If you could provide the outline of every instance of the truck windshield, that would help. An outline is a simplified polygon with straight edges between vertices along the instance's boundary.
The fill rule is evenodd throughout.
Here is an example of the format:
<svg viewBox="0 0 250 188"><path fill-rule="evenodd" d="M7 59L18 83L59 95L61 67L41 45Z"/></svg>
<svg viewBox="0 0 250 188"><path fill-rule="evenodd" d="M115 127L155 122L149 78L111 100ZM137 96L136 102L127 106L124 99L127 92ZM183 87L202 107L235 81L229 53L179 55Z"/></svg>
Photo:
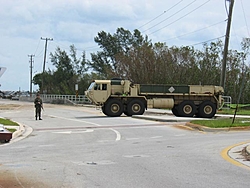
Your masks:
<svg viewBox="0 0 250 188"><path fill-rule="evenodd" d="M96 82L92 82L89 87L88 90L90 90L94 87L95 83Z"/></svg>

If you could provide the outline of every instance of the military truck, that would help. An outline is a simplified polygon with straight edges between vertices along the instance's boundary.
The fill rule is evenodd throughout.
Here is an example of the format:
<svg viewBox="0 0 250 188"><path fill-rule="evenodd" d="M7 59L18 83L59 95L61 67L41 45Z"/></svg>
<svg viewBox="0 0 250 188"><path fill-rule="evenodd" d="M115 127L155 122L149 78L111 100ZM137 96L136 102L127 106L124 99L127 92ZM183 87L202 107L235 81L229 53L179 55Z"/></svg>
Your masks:
<svg viewBox="0 0 250 188"><path fill-rule="evenodd" d="M154 84L133 84L130 80L114 79L109 80L93 80L85 94L90 101L97 106L101 107L103 113L108 116L113 117L121 116L123 113L128 116L137 115L141 115L149 108L156 108L171 109L175 116L186 117L191 117L196 116L204 118L213 118L218 108L220 108L223 102L222 96L224 92L223 88L219 86L205 85L176 85Z"/></svg>

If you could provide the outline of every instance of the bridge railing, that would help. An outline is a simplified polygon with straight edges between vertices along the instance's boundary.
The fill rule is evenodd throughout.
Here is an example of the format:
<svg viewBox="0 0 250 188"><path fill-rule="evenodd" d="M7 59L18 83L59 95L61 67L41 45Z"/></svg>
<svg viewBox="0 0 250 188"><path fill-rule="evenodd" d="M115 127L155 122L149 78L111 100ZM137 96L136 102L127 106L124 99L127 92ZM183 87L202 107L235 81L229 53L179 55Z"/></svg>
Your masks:
<svg viewBox="0 0 250 188"><path fill-rule="evenodd" d="M223 108L229 109L231 104L232 104L232 100L231 96L222 96L222 97L224 100Z"/></svg>
<svg viewBox="0 0 250 188"><path fill-rule="evenodd" d="M79 96L73 95L66 95L48 94L41 94L40 97L42 98L43 102L58 103L65 103L70 102L76 104L91 104L91 101L84 95L77 95ZM20 97L20 100L26 101L24 100L34 101L34 100L36 96L34 93L31 97Z"/></svg>

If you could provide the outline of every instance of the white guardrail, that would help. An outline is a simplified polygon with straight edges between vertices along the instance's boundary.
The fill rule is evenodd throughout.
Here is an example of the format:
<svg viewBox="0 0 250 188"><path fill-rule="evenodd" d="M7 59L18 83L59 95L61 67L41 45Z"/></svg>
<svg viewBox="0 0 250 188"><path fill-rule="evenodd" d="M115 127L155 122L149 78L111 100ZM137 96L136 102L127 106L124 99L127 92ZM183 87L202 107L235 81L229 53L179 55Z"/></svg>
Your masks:
<svg viewBox="0 0 250 188"><path fill-rule="evenodd" d="M79 96L73 95L65 95L47 94L40 94L41 99L42 97L43 102L55 103L60 104L65 103L82 104L91 104L91 101L84 95L77 95ZM34 93L31 97L29 96L20 96L19 100L24 101L34 101L34 100L36 96Z"/></svg>

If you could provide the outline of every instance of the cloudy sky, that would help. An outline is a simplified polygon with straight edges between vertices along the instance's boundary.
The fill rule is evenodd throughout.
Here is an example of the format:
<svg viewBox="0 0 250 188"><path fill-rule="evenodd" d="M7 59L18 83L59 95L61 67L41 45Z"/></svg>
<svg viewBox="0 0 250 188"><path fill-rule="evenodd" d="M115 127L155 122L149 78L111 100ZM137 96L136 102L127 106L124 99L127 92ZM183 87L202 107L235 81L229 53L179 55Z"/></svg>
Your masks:
<svg viewBox="0 0 250 188"><path fill-rule="evenodd" d="M68 51L71 44L74 44L78 51L79 57L83 50L86 52L87 59L90 59L90 53L100 50L94 40L98 32L103 31L113 34L119 26L132 31L139 28L143 35L147 35L154 42L165 42L169 46L175 45L180 46L192 45L198 49L202 47L202 43L208 41L219 38L224 41L224 37L226 28L227 11L229 7L229 1L223 0L113 0L0 0L0 67L6 67L7 69L0 79L0 90L29 90L30 86L30 64L28 55L35 55L32 75L42 72L45 41L40 38L53 38L53 41L48 41L48 47L46 65L46 70L53 68L49 58L49 53L54 52L56 47ZM233 15L230 43L230 48L240 50L240 43L243 37L250 37L250 0L235 0ZM38 87L33 86L34 90Z"/></svg>

